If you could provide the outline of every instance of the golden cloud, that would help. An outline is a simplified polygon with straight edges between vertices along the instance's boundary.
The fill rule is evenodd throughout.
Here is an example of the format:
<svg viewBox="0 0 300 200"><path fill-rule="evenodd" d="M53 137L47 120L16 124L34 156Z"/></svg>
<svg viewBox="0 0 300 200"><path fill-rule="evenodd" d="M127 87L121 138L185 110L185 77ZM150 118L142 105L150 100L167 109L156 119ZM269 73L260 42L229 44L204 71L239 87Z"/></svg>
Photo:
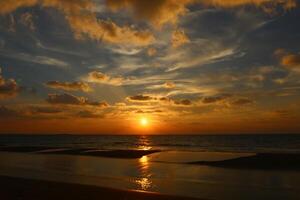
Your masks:
<svg viewBox="0 0 300 200"><path fill-rule="evenodd" d="M282 6L286 9L290 9L296 7L296 4L297 6L296 0L201 0L201 3L210 6L220 7L229 8L243 6L247 5L264 6L269 6L269 8L274 7L279 5Z"/></svg>
<svg viewBox="0 0 300 200"><path fill-rule="evenodd" d="M169 81L165 83L164 86L164 87L168 89L172 89L176 87L176 84L173 82Z"/></svg>
<svg viewBox="0 0 300 200"><path fill-rule="evenodd" d="M149 21L152 25L156 27L160 27L165 24L168 23L176 24L179 16L185 15L187 11L186 6L197 1L194 0L179 0L181 1L175 0L149 0L144 1L140 0L106 0L108 7L114 11L118 11L125 8L131 10L136 18L145 20Z"/></svg>
<svg viewBox="0 0 300 200"><path fill-rule="evenodd" d="M296 70L300 70L300 54L286 54L288 55L284 55L281 59L281 65L282 65L287 68L289 69Z"/></svg>
<svg viewBox="0 0 300 200"><path fill-rule="evenodd" d="M135 30L129 26L121 27L111 21L98 20L93 11L94 5L93 1L89 0L78 0L74 1L68 0L7 0L0 2L0 14L7 14L14 11L19 8L24 7L28 7L37 5L41 5L43 7L50 7L55 8L63 12L72 29L74 33L77 38L81 38L86 36L92 39L113 43L118 44L129 44L139 46L145 46L151 43L155 40L153 35L148 31L141 31Z"/></svg>
<svg viewBox="0 0 300 200"><path fill-rule="evenodd" d="M148 48L147 53L147 55L151 57L152 56L156 55L157 54L157 50L154 48Z"/></svg>
<svg viewBox="0 0 300 200"><path fill-rule="evenodd" d="M50 81L46 83L46 86L52 88L56 89L60 89L68 91L74 91L79 90L84 92L88 92L92 91L92 89L87 83L81 82L64 82L54 81Z"/></svg>
<svg viewBox="0 0 300 200"><path fill-rule="evenodd" d="M188 11L187 6L195 4L201 4L207 6L219 7L226 8L231 8L243 6L252 5L259 7L268 12L272 12L276 6L281 6L286 9L296 8L297 4L296 0L179 0L153 0L149 1L135 0L106 0L106 3L109 8L115 12L124 9L130 10L132 12L136 19L142 19L148 21L155 27L159 28L165 24L169 23L173 24L177 24L178 20L180 16L184 16Z"/></svg>
<svg viewBox="0 0 300 200"><path fill-rule="evenodd" d="M185 44L190 42L189 38L187 36L184 31L185 30L175 30L172 35L172 40L171 42L173 47L176 48L181 46Z"/></svg>
<svg viewBox="0 0 300 200"><path fill-rule="evenodd" d="M36 5L38 2L38 0L3 0L1 1L0 2L0 14L8 14L14 11L19 8L24 7L30 7Z"/></svg>
<svg viewBox="0 0 300 200"><path fill-rule="evenodd" d="M278 49L274 51L274 56L279 59L280 64L287 69L295 71L300 71L300 53L296 54L291 53L284 49Z"/></svg>
<svg viewBox="0 0 300 200"><path fill-rule="evenodd" d="M89 82L98 83L106 84L111 85L119 86L123 84L124 80L124 78L122 77L112 77L101 72L97 71L93 71L88 74L88 78L87 78Z"/></svg>

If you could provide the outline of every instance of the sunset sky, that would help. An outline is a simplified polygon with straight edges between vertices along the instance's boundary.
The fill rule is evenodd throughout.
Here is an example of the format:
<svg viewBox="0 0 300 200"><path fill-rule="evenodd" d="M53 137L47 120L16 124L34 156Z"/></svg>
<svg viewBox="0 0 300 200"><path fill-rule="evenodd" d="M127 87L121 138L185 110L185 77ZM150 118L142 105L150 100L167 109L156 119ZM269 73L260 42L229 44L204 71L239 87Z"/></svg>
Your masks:
<svg viewBox="0 0 300 200"><path fill-rule="evenodd" d="M0 0L0 133L42 133L123 134L195 134L250 133L300 133L300 62L300 1L294 0L56 0Z"/></svg>

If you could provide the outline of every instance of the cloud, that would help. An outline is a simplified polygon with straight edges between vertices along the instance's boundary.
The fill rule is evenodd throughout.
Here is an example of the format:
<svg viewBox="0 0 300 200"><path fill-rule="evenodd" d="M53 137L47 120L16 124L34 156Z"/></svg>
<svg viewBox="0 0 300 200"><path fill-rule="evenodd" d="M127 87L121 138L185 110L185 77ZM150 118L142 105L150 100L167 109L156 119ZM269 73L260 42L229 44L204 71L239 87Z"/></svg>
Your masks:
<svg viewBox="0 0 300 200"><path fill-rule="evenodd" d="M174 31L172 35L172 39L171 42L173 47L176 48L181 46L185 44L190 42L189 38L187 36L184 31L185 30L180 30L178 29Z"/></svg>
<svg viewBox="0 0 300 200"><path fill-rule="evenodd" d="M109 106L109 104L105 102L92 102L87 99L88 98L83 97L79 97L69 94L66 93L62 94L49 94L47 99L46 101L51 104L61 104L72 105L91 106L95 106L103 108L105 108Z"/></svg>
<svg viewBox="0 0 300 200"><path fill-rule="evenodd" d="M206 104L210 104L220 102L225 100L232 96L233 95L228 94L225 94L216 96L203 97L202 99L202 103Z"/></svg>
<svg viewBox="0 0 300 200"><path fill-rule="evenodd" d="M230 8L244 6L248 5L252 5L265 8L265 11L268 11L273 8L277 6L281 6L286 9L290 9L296 7L297 3L296 0L201 0L201 3L205 5L217 7Z"/></svg>
<svg viewBox="0 0 300 200"><path fill-rule="evenodd" d="M164 87L168 89L172 89L176 87L176 84L173 82L169 81L165 83L164 86Z"/></svg>
<svg viewBox="0 0 300 200"><path fill-rule="evenodd" d="M173 101L175 105L179 105L188 106L192 105L192 101L187 99L182 99L184 100Z"/></svg>
<svg viewBox="0 0 300 200"><path fill-rule="evenodd" d="M252 104L254 103L254 101L247 98L241 98L237 99L232 102L231 101L231 105L240 106Z"/></svg>
<svg viewBox="0 0 300 200"><path fill-rule="evenodd" d="M22 7L29 7L37 5L44 7L55 8L61 11L65 16L77 39L78 38L82 38L86 36L92 39L103 41L116 44L127 44L139 46L145 46L150 44L155 40L153 35L149 31L145 30L140 31L136 30L129 26L125 26L121 27L111 21L107 21L98 19L93 11L96 6L92 0L80 0L76 1L64 0L9 0L5 1L0 1L0 14L8 14Z"/></svg>
<svg viewBox="0 0 300 200"><path fill-rule="evenodd" d="M87 99L83 97L77 97L73 95L64 93L66 94L49 94L48 97L47 102L51 103L52 104L63 104L80 105L85 105L87 103Z"/></svg>
<svg viewBox="0 0 300 200"><path fill-rule="evenodd" d="M300 53L297 54L291 53L288 51L284 49L278 49L274 51L274 56L279 59L280 64L284 67L289 70L300 72Z"/></svg>
<svg viewBox="0 0 300 200"><path fill-rule="evenodd" d="M300 71L300 54L287 54L289 55L284 55L281 59L281 65L288 69L298 71Z"/></svg>
<svg viewBox="0 0 300 200"><path fill-rule="evenodd" d="M153 0L149 1L133 0L106 0L108 7L114 11L118 11L125 8L131 10L135 18L145 20L149 22L154 26L158 28L167 23L176 24L178 21L179 16L184 16L187 12L186 6L196 2L195 0Z"/></svg>
<svg viewBox="0 0 300 200"><path fill-rule="evenodd" d="M95 106L103 108L109 107L109 104L106 102L88 102L87 105Z"/></svg>
<svg viewBox="0 0 300 200"><path fill-rule="evenodd" d="M157 54L157 50L156 49L152 47L153 48L148 48L147 53L148 56L153 56Z"/></svg>
<svg viewBox="0 0 300 200"><path fill-rule="evenodd" d="M20 23L26 27L30 28L28 29L32 31L33 31L37 30L36 29L33 19L33 15L31 13L27 12L27 13L22 14L20 18Z"/></svg>
<svg viewBox="0 0 300 200"><path fill-rule="evenodd" d="M92 91L92 89L87 83L83 82L64 82L54 81L50 81L46 83L46 86L52 88L56 89L60 89L68 91L74 91L79 90L84 92L88 92Z"/></svg>
<svg viewBox="0 0 300 200"><path fill-rule="evenodd" d="M55 58L47 56L41 56L33 55L25 53L4 52L2 52L0 51L0 55L2 55L11 58L27 62L34 63L42 65L47 65L56 67L64 69L66 69L70 67L69 64L62 60Z"/></svg>
<svg viewBox="0 0 300 200"><path fill-rule="evenodd" d="M127 98L129 101L134 102L143 102L148 101L157 100L157 98L146 95L138 95L134 96L131 96Z"/></svg>
<svg viewBox="0 0 300 200"><path fill-rule="evenodd" d="M19 8L24 7L29 7L33 6L37 4L38 0L3 0L5 1L0 1L0 14L8 14L14 11Z"/></svg>
<svg viewBox="0 0 300 200"><path fill-rule="evenodd" d="M99 83L111 85L118 86L122 85L124 82L125 81L123 77L112 77L108 75L98 71L93 71L88 74L88 76L87 81L90 82L95 83Z"/></svg>
<svg viewBox="0 0 300 200"><path fill-rule="evenodd" d="M124 44L138 46L146 46L154 42L155 39L151 32L147 31L138 31L128 26L121 27L111 21L97 20L93 15L85 16L74 15L67 17L68 21L69 21L70 25L77 37L81 38L86 35L93 39L107 42L115 44Z"/></svg>
<svg viewBox="0 0 300 200"><path fill-rule="evenodd" d="M43 0L42 5L46 7L52 7L56 8L60 10L65 14L66 18L75 34L77 38L81 38L87 36L91 38L96 40L103 41L116 44L129 44L139 46L144 46L148 45L154 41L154 36L148 31L139 31L135 30L129 26L120 27L112 21L108 21L97 19L96 15L93 12L93 8L95 8L95 4L90 0L81 0L77 1L63 0Z"/></svg>
<svg viewBox="0 0 300 200"><path fill-rule="evenodd" d="M77 117L84 118L102 118L105 116L102 114L98 114L91 111L85 110L81 111L79 111L76 115Z"/></svg>
<svg viewBox="0 0 300 200"><path fill-rule="evenodd" d="M249 6L251 5L262 8L265 12L273 12L275 7L280 6L287 10L287 9L296 8L297 4L296 0L179 0L153 0L149 1L133 0L106 0L107 6L112 10L116 12L125 9L131 11L136 19L140 19L145 20L152 24L154 27L159 28L166 24L177 24L180 17L186 15L188 12L188 6L196 4L213 7L228 8L235 8L243 6Z"/></svg>
<svg viewBox="0 0 300 200"><path fill-rule="evenodd" d="M4 79L1 75L1 67L0 70L0 99L3 98L8 98L16 96L20 91L20 88L14 79Z"/></svg>
<svg viewBox="0 0 300 200"><path fill-rule="evenodd" d="M190 106L194 103L191 100L187 99L174 100L168 97L156 97L148 95L142 95L142 94L140 95L130 96L126 98L127 100L131 102L146 103L158 103L170 105L177 106Z"/></svg>
<svg viewBox="0 0 300 200"><path fill-rule="evenodd" d="M188 48L172 48L170 52L166 55L160 58L160 61L164 63L169 66L166 72L174 71L180 69L186 68L199 67L203 65L219 62L227 59L231 59L233 56L238 55L239 51L240 51L237 46L232 46L233 44L226 44L226 45L221 42L217 40L209 39L196 39L198 40L191 41Z"/></svg>
<svg viewBox="0 0 300 200"><path fill-rule="evenodd" d="M51 106L52 107L48 106L35 106L30 109L32 111L30 112L41 114L55 114L63 112L64 111L60 108L56 108Z"/></svg>
<svg viewBox="0 0 300 200"><path fill-rule="evenodd" d="M0 118L5 118L18 117L19 115L20 114L16 111L9 108L5 106L0 106Z"/></svg>

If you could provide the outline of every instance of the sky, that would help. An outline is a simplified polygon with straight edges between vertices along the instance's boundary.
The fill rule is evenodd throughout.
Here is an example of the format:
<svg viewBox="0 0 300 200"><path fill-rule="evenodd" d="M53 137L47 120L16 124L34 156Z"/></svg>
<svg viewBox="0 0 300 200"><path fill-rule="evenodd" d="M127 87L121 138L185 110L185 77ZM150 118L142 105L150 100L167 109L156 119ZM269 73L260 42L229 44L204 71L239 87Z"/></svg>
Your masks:
<svg viewBox="0 0 300 200"><path fill-rule="evenodd" d="M300 133L300 18L299 0L113 0L0 0L0 133L65 134L217 134L274 133Z"/></svg>

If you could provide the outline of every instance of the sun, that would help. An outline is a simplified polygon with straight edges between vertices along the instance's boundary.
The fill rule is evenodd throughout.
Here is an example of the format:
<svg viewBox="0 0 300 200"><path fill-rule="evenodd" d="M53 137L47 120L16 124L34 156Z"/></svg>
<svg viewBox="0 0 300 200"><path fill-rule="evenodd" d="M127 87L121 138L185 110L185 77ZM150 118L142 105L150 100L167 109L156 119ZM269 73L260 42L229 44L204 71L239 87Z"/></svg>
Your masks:
<svg viewBox="0 0 300 200"><path fill-rule="evenodd" d="M148 126L149 122L147 118L144 117L140 119L140 124L145 127L146 126Z"/></svg>

